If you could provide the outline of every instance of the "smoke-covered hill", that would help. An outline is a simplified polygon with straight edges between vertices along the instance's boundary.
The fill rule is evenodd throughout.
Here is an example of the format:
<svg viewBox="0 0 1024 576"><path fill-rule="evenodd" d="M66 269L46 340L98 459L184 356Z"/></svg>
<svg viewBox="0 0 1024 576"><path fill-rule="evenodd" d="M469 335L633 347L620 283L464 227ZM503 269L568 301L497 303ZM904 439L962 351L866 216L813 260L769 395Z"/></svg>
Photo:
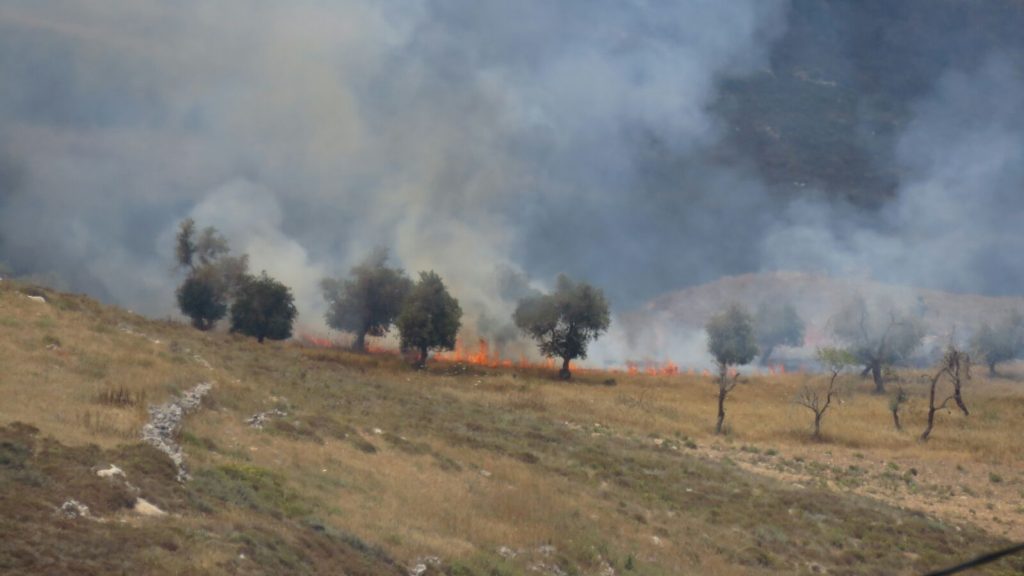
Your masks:
<svg viewBox="0 0 1024 576"><path fill-rule="evenodd" d="M626 347L634 358L670 359L696 365L709 364L710 360L703 348L703 327L710 317L732 303L738 303L753 311L763 304L773 306L792 305L807 325L804 350L789 350L789 357L808 358L817 347L832 341L831 320L845 306L861 298L880 313L898 312L920 317L927 334L923 356L953 340L964 343L981 323L995 324L1013 310L1024 311L1024 297L991 297L959 294L887 284L863 278L837 278L819 274L780 272L727 277L715 282L661 295L636 311L620 316Z"/></svg>

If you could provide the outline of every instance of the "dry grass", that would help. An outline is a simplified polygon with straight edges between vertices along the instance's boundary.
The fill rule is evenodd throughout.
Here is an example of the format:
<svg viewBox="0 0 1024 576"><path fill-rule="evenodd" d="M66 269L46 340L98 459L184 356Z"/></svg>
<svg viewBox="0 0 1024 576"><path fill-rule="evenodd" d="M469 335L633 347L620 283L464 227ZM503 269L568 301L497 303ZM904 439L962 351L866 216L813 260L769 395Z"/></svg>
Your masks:
<svg viewBox="0 0 1024 576"><path fill-rule="evenodd" d="M749 379L726 402L728 435L713 436L716 388L709 378L616 375L617 385L608 387L605 374L588 373L566 384L547 374L438 365L417 373L392 356L355 354L199 332L175 323L151 321L76 297L47 293L50 303L42 306L23 297L14 284L0 284L0 356L3 360L1 424L26 420L62 443L113 448L134 438L145 419L144 404L158 402L202 380L217 382L205 409L189 419L182 440L196 478L178 508L179 545L190 549L191 568L219 572L239 571L238 553L264 554L267 566L287 572L307 540L303 526L339 528L378 546L405 563L426 554L443 557L449 574L524 574L539 563L591 575L610 565L620 574L729 574L810 572L816 563L835 573L918 573L971 551L981 551L1014 534L1004 521L1024 515L1024 456L1014 424L1024 416L1024 396L1017 381L977 379L965 393L973 415L943 414L928 445L915 441L923 423L920 376L903 375L913 400L904 408L905 433L893 430L887 399L870 395L860 379L848 378L842 404L829 411L823 426L825 443L810 440L811 414L791 403L799 388L817 379L803 374ZM968 509L940 508L946 483L976 493ZM287 412L261 431L244 425L247 416L274 408ZM269 517L284 523L274 536L254 528ZM938 521L883 504L894 501L938 516ZM499 546L518 551L511 561L497 555ZM234 525L247 526L242 541L231 535ZM270 543L276 537L293 543L279 549ZM556 552L543 555L537 547L550 544Z"/></svg>

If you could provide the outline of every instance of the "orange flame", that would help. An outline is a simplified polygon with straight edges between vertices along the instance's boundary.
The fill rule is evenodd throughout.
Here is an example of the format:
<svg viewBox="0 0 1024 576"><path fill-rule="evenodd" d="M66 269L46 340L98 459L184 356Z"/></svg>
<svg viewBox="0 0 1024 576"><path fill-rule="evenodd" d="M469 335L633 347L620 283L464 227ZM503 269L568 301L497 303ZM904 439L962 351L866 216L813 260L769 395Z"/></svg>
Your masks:
<svg viewBox="0 0 1024 576"><path fill-rule="evenodd" d="M467 350L464 340L459 337L453 350L436 352L431 358L438 362L461 363L492 368L536 368L553 371L560 367L561 361L554 358L545 358L539 361L531 361L525 354L521 354L516 362L509 358L503 358L499 351L493 350L488 340L480 337L474 351ZM624 367L599 369L579 366L576 362L570 362L570 370L576 373L595 373L657 376L698 375L711 376L710 371L693 368L685 369L670 360L662 362L647 360L640 362L631 360L626 362ZM304 345L322 348L347 348L349 344L345 342L309 333L300 333L296 339ZM397 354L398 351L368 344L367 352L373 354ZM772 373L784 373L784 368L780 365L770 367Z"/></svg>

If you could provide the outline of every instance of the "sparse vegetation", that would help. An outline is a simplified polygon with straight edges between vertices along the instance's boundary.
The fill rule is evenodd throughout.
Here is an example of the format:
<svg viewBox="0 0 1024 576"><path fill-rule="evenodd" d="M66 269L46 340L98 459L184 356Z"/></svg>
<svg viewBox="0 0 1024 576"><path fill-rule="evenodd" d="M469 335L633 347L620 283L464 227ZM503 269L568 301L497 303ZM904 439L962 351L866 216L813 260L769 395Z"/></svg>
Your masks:
<svg viewBox="0 0 1024 576"><path fill-rule="evenodd" d="M617 374L617 387L602 387L603 373L574 373L578 386L561 386L528 370L478 368L464 373L437 367L410 373L399 357L287 345L259 348L223 334L201 334L183 324L143 319L118 310L84 305L77 310L48 309L50 328L35 325L36 308L26 307L0 283L0 306L20 327L0 327L0 352L5 360L5 402L0 408L0 427L22 418L42 428L33 444L0 430L0 487L20 497L0 502L0 567L14 573L103 573L402 574L427 555L439 557L441 574L529 574L539 562L571 574L601 573L605 561L618 572L636 574L792 572L812 563L830 573L921 573L1003 545L1003 538L1020 538L1024 513L1003 504L1019 497L1020 444L1006 426L1021 405L1009 380L977 382L967 399L973 412L998 416L957 421L957 434L937 434L924 445L893 432L883 397L857 396L843 406L843 418L828 421L828 453L808 441L788 402L806 382L807 375L762 376L730 407L730 421L740 423L729 438L714 437L701 418L715 408L715 397L698 392L708 381L699 375L656 376ZM217 382L205 408L187 418L181 440L194 481L179 485L172 463L136 440L145 413L96 401L99 394L124 388L157 404L205 379ZM95 475L95 468L117 464L144 498L171 514L160 518L136 518L119 486ZM57 520L52 509L70 497L85 503L102 522ZM104 379L85 385L72 369L83 354L107 365ZM276 407L288 412L259 431L244 423L252 414ZM916 402L928 392L920 373L903 373L904 384ZM925 425L924 403L912 403L904 416L909 428ZM992 574L1017 573L1023 565L1010 558L990 570ZM625 405L620 398L644 390L643 411ZM61 350L48 350L40 344L47 333L60 336ZM997 512L979 514L994 502ZM516 556L498 554L504 545ZM36 376L50 368L48 381ZM633 570L623 569L632 554Z"/></svg>
<svg viewBox="0 0 1024 576"><path fill-rule="evenodd" d="M586 283L573 281L564 275L559 275L553 294L528 296L519 301L512 319L518 327L536 341L541 354L549 358L559 358L563 361L558 376L567 380L571 378L570 364L574 359L586 359L588 345L608 329L610 324L609 307L602 291Z"/></svg>

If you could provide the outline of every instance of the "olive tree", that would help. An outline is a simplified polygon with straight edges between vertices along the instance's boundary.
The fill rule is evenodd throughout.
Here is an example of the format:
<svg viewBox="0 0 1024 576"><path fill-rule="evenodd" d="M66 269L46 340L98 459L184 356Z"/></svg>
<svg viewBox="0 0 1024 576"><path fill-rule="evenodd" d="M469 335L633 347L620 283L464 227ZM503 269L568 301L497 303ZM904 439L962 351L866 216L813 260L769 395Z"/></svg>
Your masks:
<svg viewBox="0 0 1024 576"><path fill-rule="evenodd" d="M970 370L971 360L968 354L951 345L944 354L938 370L930 382L929 399L929 407L926 428L920 437L921 441L927 441L933 429L935 414L940 410L944 409L951 400L955 402L965 416L969 415L969 411L963 401L961 392L963 383L971 378ZM940 403L937 403L936 398L938 384L944 377L948 378L953 388L953 392Z"/></svg>
<svg viewBox="0 0 1024 576"><path fill-rule="evenodd" d="M288 287L264 273L257 277L248 277L238 290L235 300L231 307L231 331L253 336L262 344L266 338L273 340L283 340L291 337L293 323L297 315L297 311L291 291Z"/></svg>
<svg viewBox="0 0 1024 576"><path fill-rule="evenodd" d="M757 343L761 353L760 361L762 365L767 363L776 347L781 346L799 346L803 344L805 329L804 323L798 314L794 306L788 304L781 306L772 306L765 303L760 305L754 319L755 333Z"/></svg>
<svg viewBox="0 0 1024 576"><path fill-rule="evenodd" d="M564 275L559 275L554 293L528 296L519 301L512 318L516 326L535 340L542 355L551 358L557 357L563 359L559 374L562 379L571 379L570 362L578 358L586 358L588 344L607 330L610 324L609 306L602 290L582 282L575 282Z"/></svg>
<svg viewBox="0 0 1024 576"><path fill-rule="evenodd" d="M819 361L828 372L829 376L827 388L822 390L806 385L802 388L795 401L796 404L811 410L814 414L813 438L817 440L821 438L821 423L826 413L839 393L836 384L838 377L849 366L856 364L856 359L846 350L835 348L818 349L817 357Z"/></svg>
<svg viewBox="0 0 1024 576"><path fill-rule="evenodd" d="M176 290L176 298L180 310L191 319L192 325L196 328L203 331L209 330L222 318L226 315L228 308L227 297L207 275L194 273L189 275Z"/></svg>
<svg viewBox="0 0 1024 576"><path fill-rule="evenodd" d="M832 328L835 338L843 343L863 368L862 375L872 375L876 394L885 394L883 374L884 368L906 362L923 341L924 329L919 319L907 313L894 309L885 314L876 309L871 309L863 299L857 299L848 304L831 319Z"/></svg>
<svg viewBox="0 0 1024 576"><path fill-rule="evenodd" d="M420 368L424 367L431 349L450 350L454 348L457 334L461 324L462 310L457 300L449 294L441 278L434 271L420 272L420 278L408 292L396 321L397 327L400 333L401 345L404 350L412 349L418 351L416 366Z"/></svg>
<svg viewBox="0 0 1024 576"><path fill-rule="evenodd" d="M981 326L972 339L971 347L984 361L988 367L990 376L996 376L996 365L1019 358L1024 354L1024 318L1019 311L1013 311L994 327L986 323Z"/></svg>
<svg viewBox="0 0 1024 576"><path fill-rule="evenodd" d="M182 313L190 318L194 327L201 330L211 330L218 321L226 315L230 301L248 276L248 255L230 256L228 242L214 227L208 227L197 234L195 221L190 218L181 222L176 238L175 255L178 267L187 270L187 276L176 292L177 303Z"/></svg>
<svg viewBox="0 0 1024 576"><path fill-rule="evenodd" d="M355 334L353 349L360 352L365 350L366 336L381 337L387 333L401 310L402 304L412 287L412 282L400 268L387 267L388 251L379 248L351 270L347 279L324 279L321 283L322 292L329 307L324 319L331 328Z"/></svg>
<svg viewBox="0 0 1024 576"><path fill-rule="evenodd" d="M708 336L708 349L718 365L718 416L715 433L721 434L725 416L724 403L727 396L735 387L740 373L736 371L730 380L728 371L731 366L748 364L757 356L758 350L754 334L753 319L748 311L737 304L733 304L710 319L705 328Z"/></svg>

